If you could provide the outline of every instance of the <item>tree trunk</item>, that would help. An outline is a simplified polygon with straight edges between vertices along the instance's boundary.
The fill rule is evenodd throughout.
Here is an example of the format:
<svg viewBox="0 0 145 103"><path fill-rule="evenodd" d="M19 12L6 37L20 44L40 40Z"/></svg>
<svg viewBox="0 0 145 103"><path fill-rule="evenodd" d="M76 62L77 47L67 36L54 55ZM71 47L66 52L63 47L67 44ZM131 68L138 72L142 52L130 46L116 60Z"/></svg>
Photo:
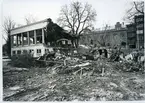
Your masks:
<svg viewBox="0 0 145 103"><path fill-rule="evenodd" d="M11 38L10 34L8 34L7 45L7 53L10 58L11 58Z"/></svg>
<svg viewBox="0 0 145 103"><path fill-rule="evenodd" d="M74 40L74 47L77 48L78 48L79 44L79 38L78 38Z"/></svg>

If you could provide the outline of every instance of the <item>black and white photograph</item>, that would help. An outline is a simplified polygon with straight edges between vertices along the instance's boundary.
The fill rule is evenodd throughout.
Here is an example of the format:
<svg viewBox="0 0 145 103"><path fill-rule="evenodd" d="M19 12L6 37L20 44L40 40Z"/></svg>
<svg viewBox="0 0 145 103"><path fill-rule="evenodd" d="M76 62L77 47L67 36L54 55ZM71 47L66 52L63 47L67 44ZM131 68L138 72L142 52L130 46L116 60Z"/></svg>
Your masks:
<svg viewBox="0 0 145 103"><path fill-rule="evenodd" d="M99 102L104 101L145 101L145 75L144 60L145 62L144 49L144 1L140 0L132 1L134 0L2 0L1 7L1 26L2 32L1 36L2 58L2 101L7 102L23 102L27 101L46 102L44 101L55 102L87 101L90 102L95 101Z"/></svg>

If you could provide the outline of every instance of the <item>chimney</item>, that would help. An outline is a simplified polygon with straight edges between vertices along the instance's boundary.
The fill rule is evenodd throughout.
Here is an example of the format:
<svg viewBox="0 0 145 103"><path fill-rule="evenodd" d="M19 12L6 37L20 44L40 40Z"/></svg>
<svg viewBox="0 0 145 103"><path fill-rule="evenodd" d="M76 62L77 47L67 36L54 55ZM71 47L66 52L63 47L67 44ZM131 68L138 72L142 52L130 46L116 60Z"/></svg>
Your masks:
<svg viewBox="0 0 145 103"><path fill-rule="evenodd" d="M117 30L121 29L121 25L120 22L117 22L115 26L116 31Z"/></svg>

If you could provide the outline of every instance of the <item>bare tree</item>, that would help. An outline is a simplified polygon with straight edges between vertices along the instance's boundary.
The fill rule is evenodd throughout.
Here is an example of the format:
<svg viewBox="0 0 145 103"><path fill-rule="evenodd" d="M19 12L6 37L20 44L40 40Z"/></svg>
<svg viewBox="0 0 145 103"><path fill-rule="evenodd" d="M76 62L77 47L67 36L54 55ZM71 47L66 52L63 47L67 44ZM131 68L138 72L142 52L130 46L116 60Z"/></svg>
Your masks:
<svg viewBox="0 0 145 103"><path fill-rule="evenodd" d="M107 40L109 35L107 33L108 29L109 31L110 26L107 24L106 23L103 31L101 34L98 34L98 38L96 39L97 43L101 46L107 46L108 45L107 41L109 40Z"/></svg>
<svg viewBox="0 0 145 103"><path fill-rule="evenodd" d="M108 46L112 47L121 45L122 39L120 35L118 34L119 35L112 33L107 32L111 29L111 28L112 27L107 24L105 24L104 30L101 30L103 31L99 34L98 35L96 39L97 43L101 46L105 46L103 47Z"/></svg>
<svg viewBox="0 0 145 103"><path fill-rule="evenodd" d="M27 25L31 23L33 23L37 21L36 17L35 17L32 15L29 15L25 16L25 21Z"/></svg>
<svg viewBox="0 0 145 103"><path fill-rule="evenodd" d="M137 2L133 2L131 3L132 7L126 11L126 16L125 14L124 20L131 22L133 22L133 19L135 15L141 15L139 14L144 15L144 1L135 1Z"/></svg>
<svg viewBox="0 0 145 103"><path fill-rule="evenodd" d="M15 28L16 27L20 27L24 25L20 24L16 24Z"/></svg>
<svg viewBox="0 0 145 103"><path fill-rule="evenodd" d="M111 35L110 39L111 37L110 43L111 48L112 47L121 46L122 38L121 39L120 35L117 35L111 34Z"/></svg>
<svg viewBox="0 0 145 103"><path fill-rule="evenodd" d="M11 55L11 37L10 37L10 31L11 29L15 28L16 23L11 19L11 17L7 17L4 19L3 29L5 31L5 36L4 36L4 34L3 34L3 37L5 40L6 41L6 44L5 45L6 47L5 48L6 48L6 51L9 57ZM6 36L6 37L5 37Z"/></svg>
<svg viewBox="0 0 145 103"><path fill-rule="evenodd" d="M6 34L9 35L10 30L14 28L15 28L16 23L10 18L12 17L6 17L4 20L3 28Z"/></svg>
<svg viewBox="0 0 145 103"><path fill-rule="evenodd" d="M71 34L78 37L86 30L89 30L95 20L96 16L96 12L93 8L92 10L92 6L90 4L86 3L84 5L80 2L76 1L78 2L73 2L69 5L71 6L65 5L61 8L60 15L58 19L58 23L63 27L69 30L70 30ZM78 45L78 40L80 39L75 39L77 40L73 43L75 43L75 47L79 46Z"/></svg>

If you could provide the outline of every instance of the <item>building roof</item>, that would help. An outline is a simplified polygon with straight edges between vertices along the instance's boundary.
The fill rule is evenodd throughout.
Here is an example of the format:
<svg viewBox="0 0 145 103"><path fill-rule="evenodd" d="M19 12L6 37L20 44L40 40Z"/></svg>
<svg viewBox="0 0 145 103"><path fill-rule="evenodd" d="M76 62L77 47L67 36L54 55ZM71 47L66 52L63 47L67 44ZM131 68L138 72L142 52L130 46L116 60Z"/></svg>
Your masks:
<svg viewBox="0 0 145 103"><path fill-rule="evenodd" d="M88 35L92 34L92 35L96 34L100 34L107 33L116 32L127 31L127 28L121 28L119 29L113 29L105 30L95 31L91 31L87 33Z"/></svg>
<svg viewBox="0 0 145 103"><path fill-rule="evenodd" d="M44 26L45 28L48 22L48 19L46 19L41 21L40 21L26 25L12 29L11 30L11 35L18 34L24 32L30 31L43 28Z"/></svg>
<svg viewBox="0 0 145 103"><path fill-rule="evenodd" d="M11 29L12 30L13 30L26 27L29 26L30 26L41 23L46 22L47 22L48 19L44 19L44 20L39 21L25 25Z"/></svg>

